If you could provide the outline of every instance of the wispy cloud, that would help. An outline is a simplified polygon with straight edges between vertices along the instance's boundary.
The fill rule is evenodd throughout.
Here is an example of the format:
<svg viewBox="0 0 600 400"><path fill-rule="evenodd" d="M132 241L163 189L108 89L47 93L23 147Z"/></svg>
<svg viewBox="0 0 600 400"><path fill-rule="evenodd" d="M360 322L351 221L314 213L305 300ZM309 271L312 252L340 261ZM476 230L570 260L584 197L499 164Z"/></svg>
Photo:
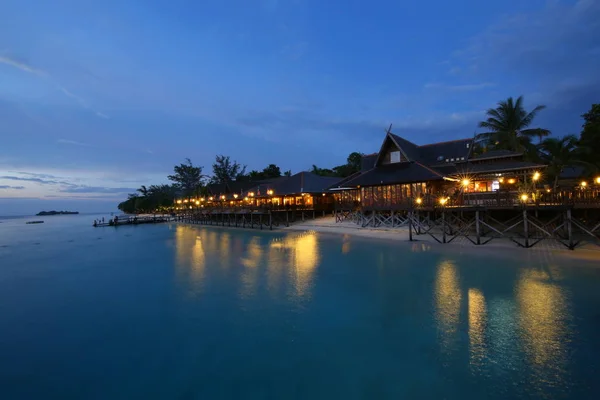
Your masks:
<svg viewBox="0 0 600 400"><path fill-rule="evenodd" d="M18 171L8 171L11 172L15 172L19 174L24 175L30 176L38 178L55 179L64 179L57 176L48 174L39 173L35 173Z"/></svg>
<svg viewBox="0 0 600 400"><path fill-rule="evenodd" d="M0 185L0 189L5 189L22 190L26 188L23 186L14 186L4 185Z"/></svg>
<svg viewBox="0 0 600 400"><path fill-rule="evenodd" d="M107 119L111 118L109 116L92 108L84 99L76 95L55 81L49 73L43 70L35 68L27 64L6 56L0 56L0 63L11 66L18 69L38 76L45 79L49 80L54 83L60 92L78 102L80 106L93 112L97 116L101 118Z"/></svg>
<svg viewBox="0 0 600 400"><path fill-rule="evenodd" d="M73 184L65 181L61 181L31 177L5 176L0 176L0 179L7 180L19 181L28 182L32 182L37 183L43 185L63 185L72 186Z"/></svg>
<svg viewBox="0 0 600 400"><path fill-rule="evenodd" d="M81 194L91 193L102 194L116 194L136 192L136 188L114 187L104 187L96 186L78 185L65 188L58 190L62 193Z"/></svg>
<svg viewBox="0 0 600 400"><path fill-rule="evenodd" d="M34 74L43 77L49 76L46 72L42 70L34 68L25 63L9 58L5 56L0 56L0 63L8 65L26 72Z"/></svg>
<svg viewBox="0 0 600 400"><path fill-rule="evenodd" d="M423 86L427 89L439 89L451 91L462 91L460 92L476 91L496 86L495 84L487 82L476 84L451 85L440 83L428 83Z"/></svg>
<svg viewBox="0 0 600 400"><path fill-rule="evenodd" d="M73 145L77 146L90 147L91 145L87 143L80 142L67 139L59 139L58 141L57 139L57 143L64 144Z"/></svg>

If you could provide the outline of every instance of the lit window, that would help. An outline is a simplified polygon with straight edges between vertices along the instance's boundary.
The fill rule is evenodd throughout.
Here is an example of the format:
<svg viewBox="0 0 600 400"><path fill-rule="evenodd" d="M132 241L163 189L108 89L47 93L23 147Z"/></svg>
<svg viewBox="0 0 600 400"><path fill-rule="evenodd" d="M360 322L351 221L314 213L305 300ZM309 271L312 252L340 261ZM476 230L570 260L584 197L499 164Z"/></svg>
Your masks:
<svg viewBox="0 0 600 400"><path fill-rule="evenodd" d="M392 151L394 152L390 152L390 162L392 163L396 163L400 162L401 158L400 155L400 151Z"/></svg>
<svg viewBox="0 0 600 400"><path fill-rule="evenodd" d="M444 156L438 156L437 159L437 161L443 161L444 160Z"/></svg>
<svg viewBox="0 0 600 400"><path fill-rule="evenodd" d="M470 147L470 143L466 143L466 148L469 148Z"/></svg>
<svg viewBox="0 0 600 400"><path fill-rule="evenodd" d="M449 162L449 159L446 159L445 162Z"/></svg>

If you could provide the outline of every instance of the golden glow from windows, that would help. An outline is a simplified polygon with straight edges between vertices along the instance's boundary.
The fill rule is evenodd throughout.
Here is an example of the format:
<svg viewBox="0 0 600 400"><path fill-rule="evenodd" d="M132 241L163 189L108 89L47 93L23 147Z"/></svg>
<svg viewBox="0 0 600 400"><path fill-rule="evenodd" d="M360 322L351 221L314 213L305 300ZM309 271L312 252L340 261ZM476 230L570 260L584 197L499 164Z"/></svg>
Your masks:
<svg viewBox="0 0 600 400"><path fill-rule="evenodd" d="M467 186L470 184L470 180L465 178L465 180L464 178L461 182L462 186L466 187Z"/></svg>
<svg viewBox="0 0 600 400"><path fill-rule="evenodd" d="M561 287L555 283L561 279L558 269L552 266L543 270L524 269L520 277L515 290L519 312L518 322L521 328L519 331L523 342L523 347L535 371L534 378L542 387L545 382L558 380L565 373L566 363L569 356L566 352L565 345L571 338L571 334L568 321L570 314L568 309L566 296Z"/></svg>
<svg viewBox="0 0 600 400"><path fill-rule="evenodd" d="M521 194L520 198L522 202L526 202L528 199L528 195L524 193L522 194Z"/></svg>
<svg viewBox="0 0 600 400"><path fill-rule="evenodd" d="M438 265L436 277L434 293L435 311L435 317L441 337L440 342L442 347L442 351L447 352L454 348L453 343L457 338L457 333L459 321L462 295L461 292L456 267L452 261L447 260L442 262Z"/></svg>
<svg viewBox="0 0 600 400"><path fill-rule="evenodd" d="M587 182L585 181L581 181L580 186L583 188L587 187Z"/></svg>
<svg viewBox="0 0 600 400"><path fill-rule="evenodd" d="M273 195L274 191L272 189L268 189L270 190L267 190L267 195L269 195L269 196Z"/></svg>
<svg viewBox="0 0 600 400"><path fill-rule="evenodd" d="M320 261L320 253L317 235L314 231L310 231L300 234L291 234L285 237L274 240L271 244L271 248L278 249L287 250L289 259L288 261L293 272L293 283L298 295L303 296L309 294L314 272Z"/></svg>
<svg viewBox="0 0 600 400"><path fill-rule="evenodd" d="M422 199L419 197L415 199L416 203L417 204L419 205L422 204Z"/></svg>
<svg viewBox="0 0 600 400"><path fill-rule="evenodd" d="M439 202L442 206L446 204L448 200L448 198L447 197L443 197L439 199Z"/></svg>
<svg viewBox="0 0 600 400"><path fill-rule="evenodd" d="M513 184L517 181L513 178L509 178L511 179L508 179L508 183L511 184Z"/></svg>
<svg viewBox="0 0 600 400"><path fill-rule="evenodd" d="M596 184L599 184L600 186L600 176L596 177L595 180Z"/></svg>
<svg viewBox="0 0 600 400"><path fill-rule="evenodd" d="M469 337L469 343L470 365L478 369L481 367L485 360L486 354L485 334L486 322L486 310L485 299L483 293L477 289L471 288L468 291L468 315Z"/></svg>
<svg viewBox="0 0 600 400"><path fill-rule="evenodd" d="M536 173L535 171L532 177L533 181L535 181L539 180L541 176L540 172L536 171Z"/></svg>
<svg viewBox="0 0 600 400"><path fill-rule="evenodd" d="M236 200L238 198L238 194L233 194L233 196Z"/></svg>

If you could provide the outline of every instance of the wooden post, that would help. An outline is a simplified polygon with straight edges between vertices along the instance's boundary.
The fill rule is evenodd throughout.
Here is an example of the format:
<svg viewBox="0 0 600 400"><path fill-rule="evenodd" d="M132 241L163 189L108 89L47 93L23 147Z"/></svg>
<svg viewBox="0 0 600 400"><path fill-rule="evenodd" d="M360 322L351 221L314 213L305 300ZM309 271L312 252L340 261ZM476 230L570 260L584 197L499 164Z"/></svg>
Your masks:
<svg viewBox="0 0 600 400"><path fill-rule="evenodd" d="M476 210L475 214L476 230L476 239L477 245L480 245L481 243L480 236L481 238L480 227L480 221L479 216L480 218L479 210Z"/></svg>
<svg viewBox="0 0 600 400"><path fill-rule="evenodd" d="M443 209L442 214L442 229L443 239L443 243L446 243L446 231L445 216L445 212Z"/></svg>
<svg viewBox="0 0 600 400"><path fill-rule="evenodd" d="M572 219L571 210L572 209L568 208L566 213L567 217L567 224L568 238L569 244L568 248L572 250L574 250L575 246L573 242L572 229Z"/></svg>
<svg viewBox="0 0 600 400"><path fill-rule="evenodd" d="M259 214L259 222L260 228L262 231L263 227L263 223L262 220L263 214L261 214L263 213Z"/></svg>
<svg viewBox="0 0 600 400"><path fill-rule="evenodd" d="M250 220L251 224L251 228L253 228L254 221L253 220L253 213L251 210L250 214L251 216Z"/></svg>
<svg viewBox="0 0 600 400"><path fill-rule="evenodd" d="M286 210L286 226L289 227L289 211Z"/></svg>
<svg viewBox="0 0 600 400"><path fill-rule="evenodd" d="M394 217L394 210L392 210L391 213L392 228L393 228L395 224Z"/></svg>
<svg viewBox="0 0 600 400"><path fill-rule="evenodd" d="M269 211L269 225L271 231L272 229L272 213L273 212Z"/></svg>
<svg viewBox="0 0 600 400"><path fill-rule="evenodd" d="M523 219L524 227L525 243L525 247L528 248L529 246L529 237L528 226L527 211L524 207L523 212Z"/></svg>
<svg viewBox="0 0 600 400"><path fill-rule="evenodd" d="M413 215L413 211L411 210L408 215L409 219L409 225L408 223L409 231L409 241L413 241L412 229L413 223L412 219Z"/></svg>

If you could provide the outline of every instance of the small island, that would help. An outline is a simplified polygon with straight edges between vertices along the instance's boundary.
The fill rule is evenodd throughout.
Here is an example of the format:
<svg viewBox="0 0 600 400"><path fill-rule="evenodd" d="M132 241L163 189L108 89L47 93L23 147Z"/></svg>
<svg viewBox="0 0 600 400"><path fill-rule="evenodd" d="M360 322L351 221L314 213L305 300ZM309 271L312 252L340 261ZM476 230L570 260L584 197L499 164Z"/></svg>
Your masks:
<svg viewBox="0 0 600 400"><path fill-rule="evenodd" d="M38 216L42 216L61 215L75 215L80 213L76 211L42 211L35 215Z"/></svg>

